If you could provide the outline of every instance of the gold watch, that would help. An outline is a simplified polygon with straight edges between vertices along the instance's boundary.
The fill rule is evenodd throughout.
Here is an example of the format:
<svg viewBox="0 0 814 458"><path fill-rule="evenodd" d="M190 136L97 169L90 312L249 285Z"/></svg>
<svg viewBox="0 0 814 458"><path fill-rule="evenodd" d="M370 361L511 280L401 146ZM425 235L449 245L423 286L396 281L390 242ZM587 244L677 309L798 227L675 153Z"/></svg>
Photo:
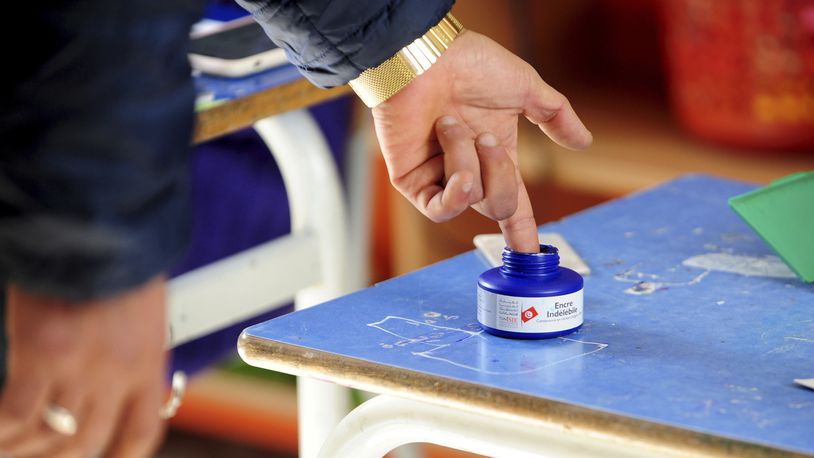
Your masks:
<svg viewBox="0 0 814 458"><path fill-rule="evenodd" d="M403 48L394 55L376 67L367 69L355 79L349 82L350 86L368 107L372 108L385 101L409 84L414 78L428 70L431 66L453 41L464 29L460 22L448 13L439 23L431 28L426 33Z"/></svg>

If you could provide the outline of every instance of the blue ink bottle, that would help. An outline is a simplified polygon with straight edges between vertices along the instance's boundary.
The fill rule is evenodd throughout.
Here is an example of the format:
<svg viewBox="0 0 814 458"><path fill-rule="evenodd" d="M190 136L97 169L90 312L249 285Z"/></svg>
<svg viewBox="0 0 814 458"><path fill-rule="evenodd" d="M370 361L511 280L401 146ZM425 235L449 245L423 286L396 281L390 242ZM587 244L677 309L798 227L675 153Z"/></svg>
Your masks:
<svg viewBox="0 0 814 458"><path fill-rule="evenodd" d="M505 248L502 253L503 265L486 271L478 278L477 305L477 320L484 330L496 336L519 339L541 339L557 337L574 332L583 325L583 279L577 272L559 265L558 249L550 245L540 245L540 253L524 253Z"/></svg>

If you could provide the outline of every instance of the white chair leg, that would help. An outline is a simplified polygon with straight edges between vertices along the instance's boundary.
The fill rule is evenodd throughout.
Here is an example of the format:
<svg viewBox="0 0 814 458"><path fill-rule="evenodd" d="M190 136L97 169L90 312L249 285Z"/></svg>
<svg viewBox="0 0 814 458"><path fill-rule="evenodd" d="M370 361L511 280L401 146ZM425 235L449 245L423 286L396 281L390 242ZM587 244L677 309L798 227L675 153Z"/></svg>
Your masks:
<svg viewBox="0 0 814 458"><path fill-rule="evenodd" d="M349 266L349 285L354 289L360 289L368 285L370 280L370 252L371 222L373 198L372 194L373 190L372 163L374 159L371 155L372 150L371 146L377 141L372 134L373 129L369 124L369 112L365 110L360 110L356 117L354 128L346 145L345 169L347 180L347 185L349 230L349 241L348 256L355 261Z"/></svg>
<svg viewBox="0 0 814 458"><path fill-rule="evenodd" d="M317 237L321 259L321 282L318 286L326 298L334 297L345 292L347 287L342 267L347 263L346 250L348 238L347 233L347 215L342 189L336 167L328 146L318 126L306 109L262 119L253 126L269 147L279 167L286 187L291 215L291 234L306 233Z"/></svg>
<svg viewBox="0 0 814 458"><path fill-rule="evenodd" d="M295 302L296 309L305 308L349 292L346 275L348 237L347 232L347 214L341 186L335 163L320 129L306 109L279 115L259 121L254 126L272 152L285 182L291 214L291 234L307 234L316 238L320 261L320 280L317 284L298 293ZM346 389L327 383L299 378L298 383L298 401L300 458L313 458L332 429L350 409L350 396Z"/></svg>
<svg viewBox="0 0 814 458"><path fill-rule="evenodd" d="M596 457L619 458L631 458L685 456L677 451L673 453L662 449L646 448L642 445L568 430L561 426L514 421L432 404L384 395L380 395L364 403L353 411L339 424L320 451L319 458L379 458L399 446L411 443L431 443L491 457L522 458L542 457L551 458L592 458Z"/></svg>
<svg viewBox="0 0 814 458"><path fill-rule="evenodd" d="M350 409L350 398L348 389L342 386L305 377L297 377L297 403L299 418L299 456L303 458L315 458L326 439L337 425L341 419Z"/></svg>

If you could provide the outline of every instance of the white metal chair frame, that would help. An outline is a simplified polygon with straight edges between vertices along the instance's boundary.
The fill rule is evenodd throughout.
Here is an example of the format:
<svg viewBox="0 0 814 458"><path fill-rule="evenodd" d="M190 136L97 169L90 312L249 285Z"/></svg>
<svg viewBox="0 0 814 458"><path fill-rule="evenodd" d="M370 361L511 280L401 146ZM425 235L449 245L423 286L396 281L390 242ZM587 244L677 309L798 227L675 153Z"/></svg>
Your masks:
<svg viewBox="0 0 814 458"><path fill-rule="evenodd" d="M672 458L696 456L691 452L634 441L609 434L598 434L594 431L580 430L566 425L507 416L497 412L476 411L450 405L442 405L381 394L363 403L343 419L326 440L317 458L379 458L405 444L431 443L491 457L510 458L640 458L659 457Z"/></svg>
<svg viewBox="0 0 814 458"><path fill-rule="evenodd" d="M343 191L336 166L322 132L306 109L277 115L257 122L254 127L271 151L281 172L287 192L291 216L291 233L175 278L170 282L168 319L170 330L170 346L176 346L287 303L293 298L297 311L350 292L348 258L349 243L347 214ZM299 440L301 457L314 457L330 432L350 409L350 398L345 387L301 377L298 381Z"/></svg>

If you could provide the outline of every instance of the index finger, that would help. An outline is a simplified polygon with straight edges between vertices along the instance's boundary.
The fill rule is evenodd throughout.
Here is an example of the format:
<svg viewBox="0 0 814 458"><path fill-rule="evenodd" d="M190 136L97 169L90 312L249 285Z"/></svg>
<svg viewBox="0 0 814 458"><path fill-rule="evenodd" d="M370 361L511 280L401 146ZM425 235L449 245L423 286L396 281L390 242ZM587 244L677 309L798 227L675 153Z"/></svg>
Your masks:
<svg viewBox="0 0 814 458"><path fill-rule="evenodd" d="M517 193L517 209L511 216L503 220L499 221L499 226L502 232L507 245L512 250L529 253L535 253L539 252L539 241L537 233L537 226L535 221L531 204L526 188L518 171L516 173L518 186Z"/></svg>
<svg viewBox="0 0 814 458"><path fill-rule="evenodd" d="M537 125L550 138L561 146L574 150L584 149L590 146L593 140L592 135L582 122L565 96L547 84L537 73L533 72L527 92L523 112L527 119Z"/></svg>

